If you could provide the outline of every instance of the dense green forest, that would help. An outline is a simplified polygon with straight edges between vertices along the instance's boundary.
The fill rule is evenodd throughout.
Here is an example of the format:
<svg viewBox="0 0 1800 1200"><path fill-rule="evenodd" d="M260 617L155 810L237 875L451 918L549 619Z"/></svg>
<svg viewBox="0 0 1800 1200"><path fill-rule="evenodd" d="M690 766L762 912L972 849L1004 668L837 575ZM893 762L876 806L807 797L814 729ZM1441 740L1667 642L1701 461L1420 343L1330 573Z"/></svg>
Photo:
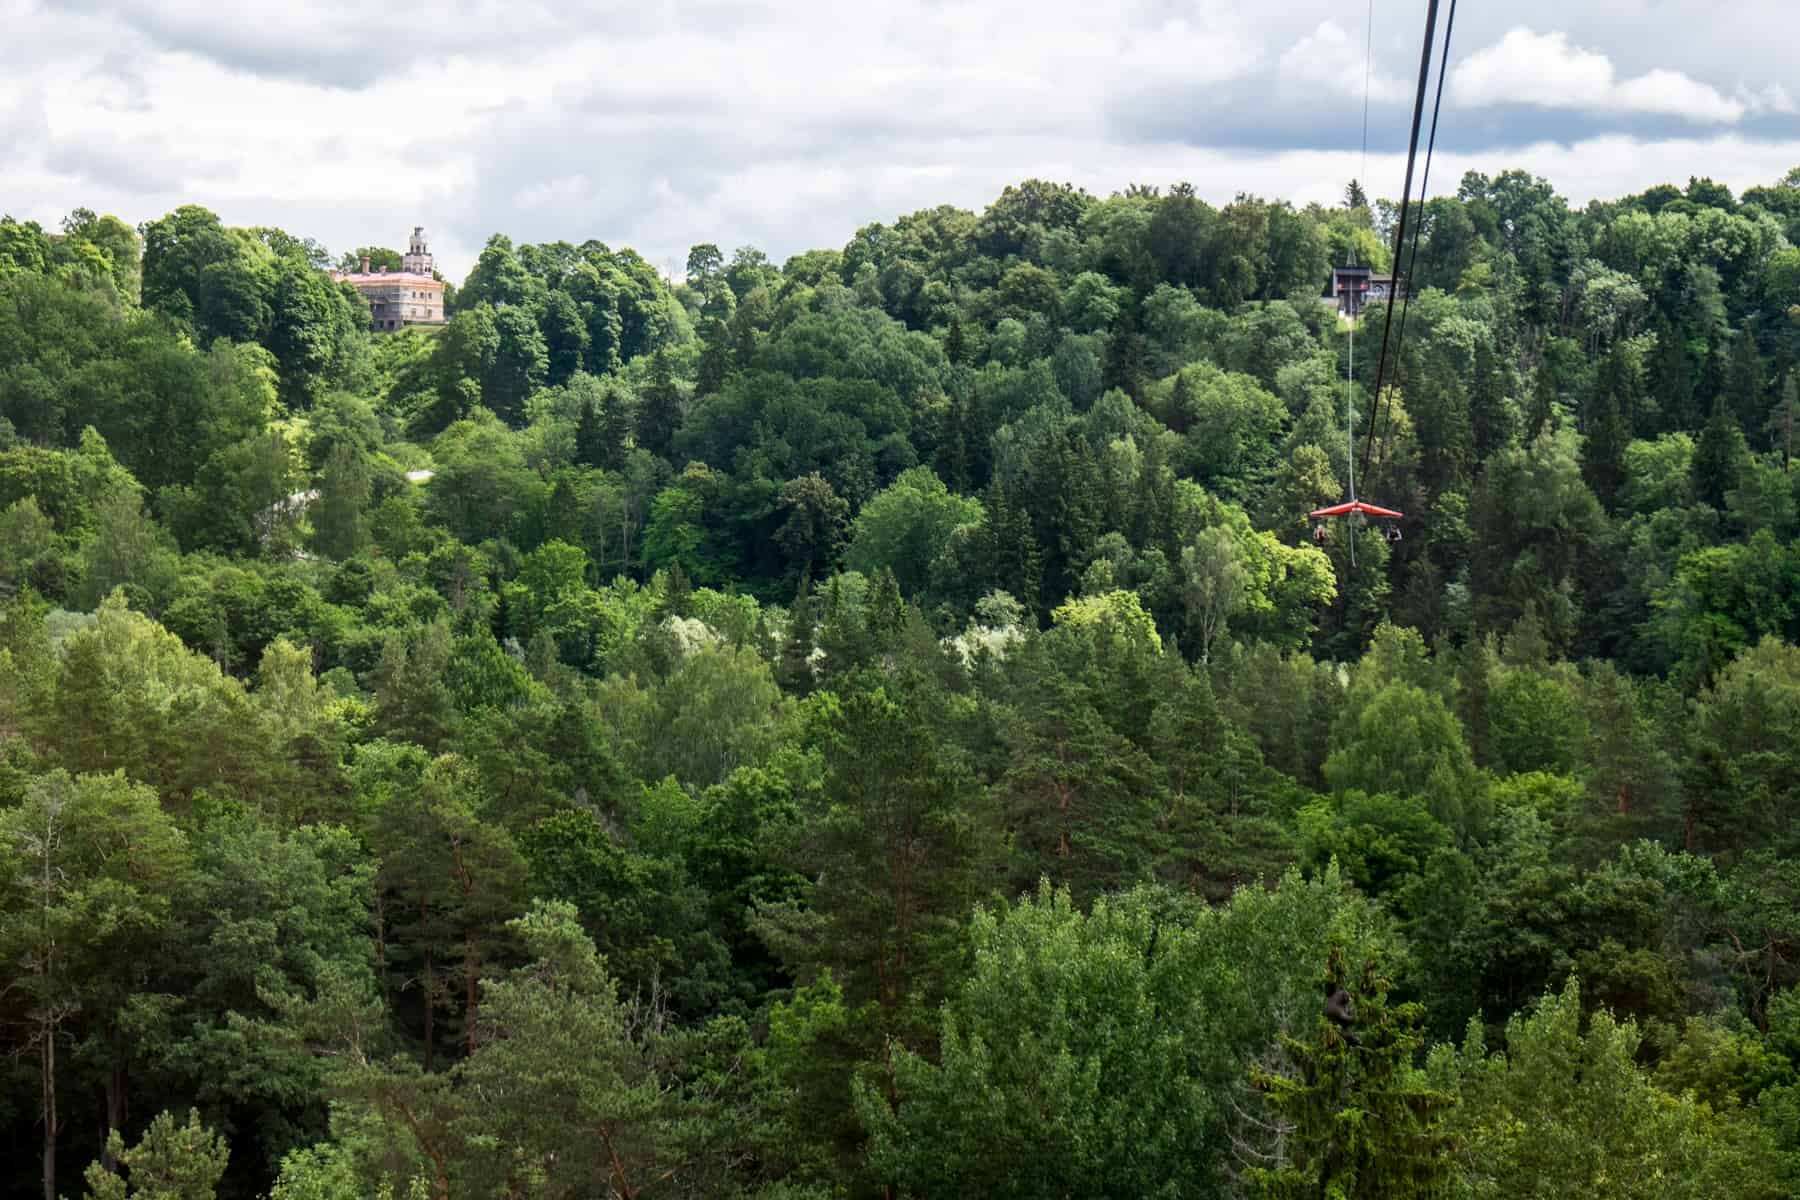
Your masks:
<svg viewBox="0 0 1800 1200"><path fill-rule="evenodd" d="M481 1197L1778 1197L1800 1194L1800 491L1791 467L1800 383L1800 172L1738 196L1704 178L1577 210L1528 174L1472 175L1424 207L1405 326L1375 395L1382 309L1361 318L1354 357L1324 285L1346 257L1391 270L1392 205L1207 204L1187 184L1097 196L1037 180L1008 188L983 211L922 210L777 265L756 249L696 245L676 286L629 249L491 238L438 326L371 336L367 308L316 242L187 206L138 228L79 209L58 230L0 221L0 1195L26 1197L460 1200ZM1305 515L1344 496L1353 452L1359 494L1406 512L1398 532Z"/></svg>

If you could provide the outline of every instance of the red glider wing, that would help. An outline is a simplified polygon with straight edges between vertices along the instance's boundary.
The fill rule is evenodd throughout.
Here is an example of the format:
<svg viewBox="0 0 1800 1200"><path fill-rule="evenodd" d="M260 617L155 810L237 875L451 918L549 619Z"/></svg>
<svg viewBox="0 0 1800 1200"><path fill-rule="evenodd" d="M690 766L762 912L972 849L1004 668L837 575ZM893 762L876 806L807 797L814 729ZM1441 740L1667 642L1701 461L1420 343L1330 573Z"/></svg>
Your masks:
<svg viewBox="0 0 1800 1200"><path fill-rule="evenodd" d="M1404 514L1398 511L1370 504L1359 500L1314 510L1307 515L1313 518L1343 516L1353 513L1360 513L1368 516L1387 518L1402 518Z"/></svg>

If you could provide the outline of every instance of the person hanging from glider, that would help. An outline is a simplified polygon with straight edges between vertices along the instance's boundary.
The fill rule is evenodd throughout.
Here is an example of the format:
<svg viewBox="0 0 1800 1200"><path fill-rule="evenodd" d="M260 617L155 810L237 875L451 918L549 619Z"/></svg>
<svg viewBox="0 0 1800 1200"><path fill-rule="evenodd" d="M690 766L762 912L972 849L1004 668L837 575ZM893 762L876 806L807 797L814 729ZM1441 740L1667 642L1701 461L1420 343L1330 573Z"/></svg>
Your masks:
<svg viewBox="0 0 1800 1200"><path fill-rule="evenodd" d="M1403 518L1405 514L1396 510L1353 499L1342 503L1313 510L1307 515L1317 522L1314 532L1315 540L1323 542L1325 538L1324 518L1359 516L1395 521ZM1401 540L1399 527L1395 524L1385 527L1384 536L1387 541L1393 542Z"/></svg>

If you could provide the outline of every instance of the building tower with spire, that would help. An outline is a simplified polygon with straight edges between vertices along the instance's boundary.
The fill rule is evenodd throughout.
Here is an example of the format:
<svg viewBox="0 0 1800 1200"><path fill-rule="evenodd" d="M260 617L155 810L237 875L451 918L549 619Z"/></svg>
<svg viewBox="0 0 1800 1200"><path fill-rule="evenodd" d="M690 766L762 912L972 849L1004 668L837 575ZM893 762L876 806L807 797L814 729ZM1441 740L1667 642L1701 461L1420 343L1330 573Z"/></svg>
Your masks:
<svg viewBox="0 0 1800 1200"><path fill-rule="evenodd" d="M434 267L433 257L429 252L423 226L415 226L409 240L408 251L403 257L402 270L407 273L431 277Z"/></svg>
<svg viewBox="0 0 1800 1200"><path fill-rule="evenodd" d="M445 325L445 283L434 276L434 260L429 251L423 226L414 226L399 272L371 271L369 258L363 257L357 271L334 271L331 278L350 285L369 302L372 328L377 331L391 331L413 325Z"/></svg>

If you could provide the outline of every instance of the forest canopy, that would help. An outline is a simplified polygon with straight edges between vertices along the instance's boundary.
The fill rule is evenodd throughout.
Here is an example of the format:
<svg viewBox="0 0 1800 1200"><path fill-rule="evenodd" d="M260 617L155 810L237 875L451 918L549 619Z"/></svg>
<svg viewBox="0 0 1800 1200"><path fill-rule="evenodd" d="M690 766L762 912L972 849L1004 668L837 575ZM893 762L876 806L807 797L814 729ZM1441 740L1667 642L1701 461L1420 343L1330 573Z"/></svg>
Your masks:
<svg viewBox="0 0 1800 1200"><path fill-rule="evenodd" d="M1106 197L1038 179L1010 186L981 212L928 208L776 264L758 249L695 245L677 282L627 248L491 237L437 325L373 334L366 301L327 269L395 253L237 227L192 204L137 227L78 208L57 229L0 219L0 1058L0 1195L301 1200L705 1196L1772 1197L1800 1192L1800 493L1792 468L1800 403L1800 171L1738 195L1704 177L1577 209L1528 173L1472 174L1418 211L1403 336L1378 368L1383 311L1342 318L1327 284L1346 260L1391 272L1396 209L1352 184L1338 207L1138 185ZM1404 513L1396 520L1308 518L1351 494Z"/></svg>

